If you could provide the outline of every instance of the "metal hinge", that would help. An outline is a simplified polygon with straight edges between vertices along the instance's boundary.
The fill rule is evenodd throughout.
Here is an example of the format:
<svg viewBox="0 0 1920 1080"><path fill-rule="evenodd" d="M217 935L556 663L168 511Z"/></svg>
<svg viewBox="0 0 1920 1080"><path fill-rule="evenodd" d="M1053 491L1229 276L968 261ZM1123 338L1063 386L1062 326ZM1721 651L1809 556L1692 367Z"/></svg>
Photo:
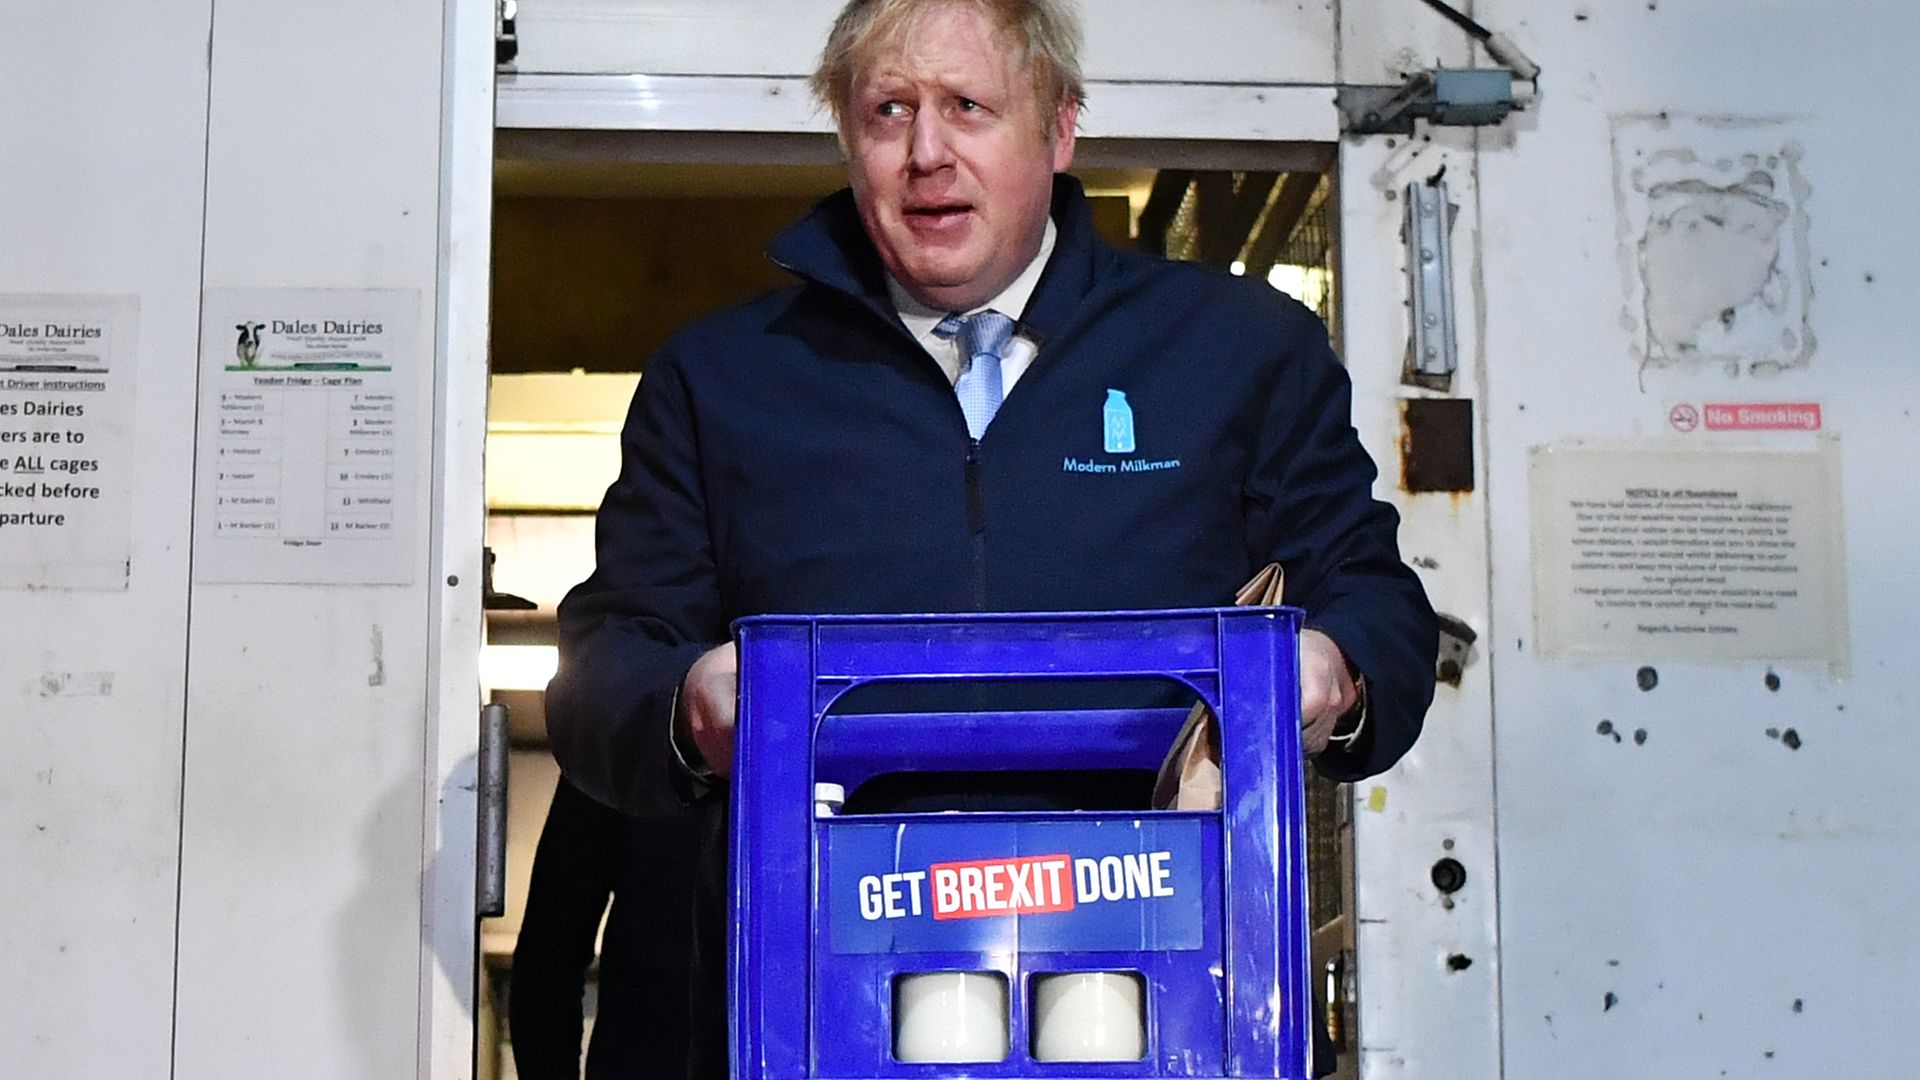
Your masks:
<svg viewBox="0 0 1920 1080"><path fill-rule="evenodd" d="M500 917L506 913L507 899L506 846L509 749L508 742L508 708L501 704L488 704L481 709L479 746L476 765L477 783L476 914L481 917Z"/></svg>

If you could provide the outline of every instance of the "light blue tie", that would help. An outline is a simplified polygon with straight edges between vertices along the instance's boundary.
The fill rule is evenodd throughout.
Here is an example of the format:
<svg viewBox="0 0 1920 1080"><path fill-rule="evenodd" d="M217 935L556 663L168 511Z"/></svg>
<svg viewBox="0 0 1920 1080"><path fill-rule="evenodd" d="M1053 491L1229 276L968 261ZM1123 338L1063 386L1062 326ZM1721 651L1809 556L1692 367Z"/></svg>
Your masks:
<svg viewBox="0 0 1920 1080"><path fill-rule="evenodd" d="M1001 365L1002 354L1013 336L1015 324L1008 316L993 310L985 310L970 316L948 315L934 330L938 336L955 339L962 355L967 358L954 387L972 438L980 439L1000 407L1004 396Z"/></svg>

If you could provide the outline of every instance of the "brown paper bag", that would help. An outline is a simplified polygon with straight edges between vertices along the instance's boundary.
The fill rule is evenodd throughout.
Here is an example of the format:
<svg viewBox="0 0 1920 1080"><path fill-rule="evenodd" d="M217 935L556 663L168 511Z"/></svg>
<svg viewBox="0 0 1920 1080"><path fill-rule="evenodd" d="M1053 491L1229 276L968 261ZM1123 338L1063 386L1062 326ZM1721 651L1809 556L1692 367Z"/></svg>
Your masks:
<svg viewBox="0 0 1920 1080"><path fill-rule="evenodd" d="M1195 810L1218 810L1222 804L1221 744L1218 723L1204 701L1194 705L1156 777L1152 803L1154 809ZM1284 589L1284 569L1277 563L1270 563L1238 590L1234 600L1236 606L1280 604Z"/></svg>

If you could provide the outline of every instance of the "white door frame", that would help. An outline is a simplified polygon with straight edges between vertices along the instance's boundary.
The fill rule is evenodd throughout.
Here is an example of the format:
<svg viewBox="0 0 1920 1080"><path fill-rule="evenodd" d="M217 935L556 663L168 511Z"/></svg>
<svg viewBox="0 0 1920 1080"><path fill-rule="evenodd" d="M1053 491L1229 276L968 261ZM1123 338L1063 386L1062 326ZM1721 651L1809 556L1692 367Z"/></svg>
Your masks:
<svg viewBox="0 0 1920 1080"><path fill-rule="evenodd" d="M490 0L445 0L441 129L440 270L436 301L433 503L429 693L425 756L434 781L425 786L422 846L422 953L420 965L419 1075L430 1080L470 1080L474 1073L478 935L476 908L477 759L479 748L479 661L484 622L479 605L485 527L484 462L487 396L494 120L494 3Z"/></svg>

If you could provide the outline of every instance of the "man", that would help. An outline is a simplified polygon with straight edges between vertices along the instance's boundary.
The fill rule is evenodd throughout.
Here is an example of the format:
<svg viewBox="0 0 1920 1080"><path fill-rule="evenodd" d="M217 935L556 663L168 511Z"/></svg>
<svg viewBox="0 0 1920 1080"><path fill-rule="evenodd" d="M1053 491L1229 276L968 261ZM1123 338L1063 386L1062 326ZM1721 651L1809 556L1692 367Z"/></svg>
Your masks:
<svg viewBox="0 0 1920 1080"><path fill-rule="evenodd" d="M573 781L599 799L634 812L697 797L731 769L737 663L727 626L736 617L765 612L806 613L1154 608L1222 604L1257 567L1278 560L1287 572L1286 600L1308 613L1301 645L1303 742L1324 775L1352 779L1384 770L1411 745L1431 696L1437 631L1419 582L1398 558L1395 513L1368 495L1375 472L1349 425L1350 386L1316 318L1263 283L1111 249L1096 239L1082 189L1068 177L1082 95L1075 24L1059 0L853 0L835 23L814 87L835 111L852 183L774 241L769 251L801 284L694 324L649 364L623 432L623 469L599 513L597 571L561 605L562 667L548 694L554 750Z"/></svg>
<svg viewBox="0 0 1920 1080"><path fill-rule="evenodd" d="M598 1080L652 1080L684 1074L688 1049L693 883L686 869L696 855L692 816L632 818L587 797L563 777L558 783L535 852L514 952L508 1001L508 1022L514 1062L519 1080L580 1080L587 976L598 951L596 1012L612 1021L595 1025L586 1057L586 1073Z"/></svg>

